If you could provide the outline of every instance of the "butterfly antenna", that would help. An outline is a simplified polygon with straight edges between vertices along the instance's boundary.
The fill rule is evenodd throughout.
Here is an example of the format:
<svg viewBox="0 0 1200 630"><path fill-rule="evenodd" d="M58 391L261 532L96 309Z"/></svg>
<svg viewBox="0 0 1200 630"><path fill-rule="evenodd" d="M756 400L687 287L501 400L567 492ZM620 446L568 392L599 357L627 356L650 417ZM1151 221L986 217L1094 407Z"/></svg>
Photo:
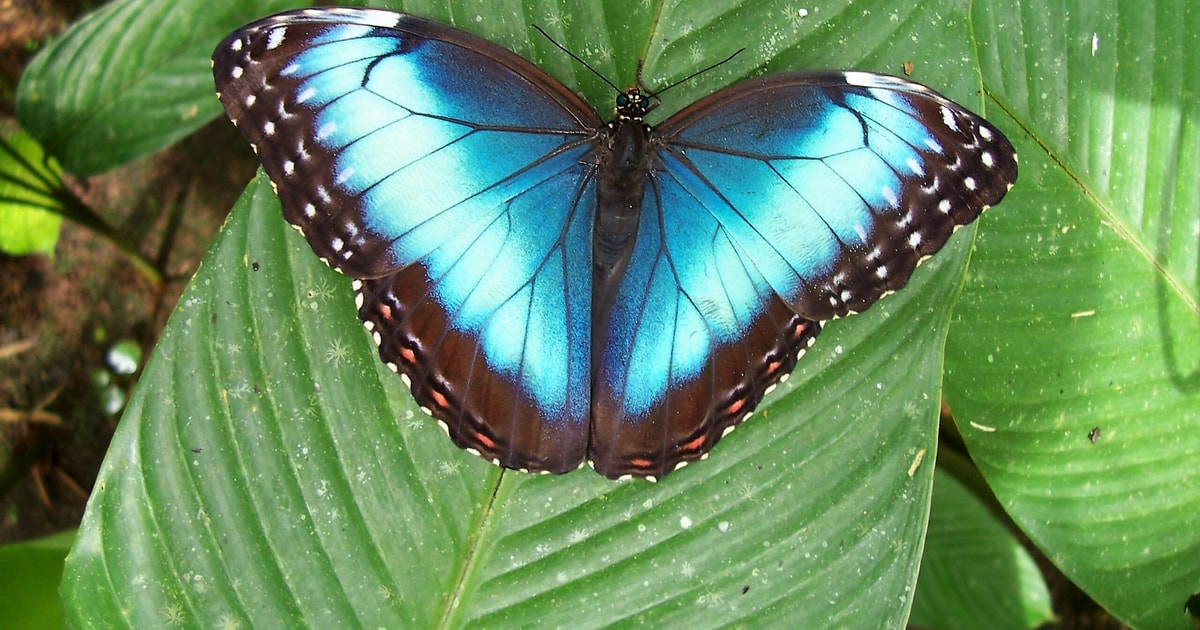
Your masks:
<svg viewBox="0 0 1200 630"><path fill-rule="evenodd" d="M555 46L564 52L614 89L616 92L621 93L621 89L606 77L600 73L580 57L570 50L558 42L539 26L535 24L530 25L540 33Z"/></svg>
<svg viewBox="0 0 1200 630"><path fill-rule="evenodd" d="M707 67L697 71L680 80L677 81L651 94L650 97L657 98L664 92L688 81L697 76L712 70L730 61L738 55L745 51L745 47L736 51L724 59Z"/></svg>

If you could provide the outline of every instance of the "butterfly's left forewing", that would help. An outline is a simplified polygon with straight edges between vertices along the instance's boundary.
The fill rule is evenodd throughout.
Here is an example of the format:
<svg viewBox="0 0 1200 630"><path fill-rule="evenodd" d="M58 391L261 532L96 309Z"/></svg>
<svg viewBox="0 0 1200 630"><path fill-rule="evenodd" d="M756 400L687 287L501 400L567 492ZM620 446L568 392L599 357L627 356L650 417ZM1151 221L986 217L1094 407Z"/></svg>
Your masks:
<svg viewBox="0 0 1200 630"><path fill-rule="evenodd" d="M669 119L659 129L663 169L681 173L682 180L703 180L707 196L721 200L704 204L729 231L774 289L796 312L809 319L824 320L864 310L888 292L904 287L919 261L939 250L957 227L970 223L985 209L999 202L1017 178L1016 154L1007 139L988 122L924 86L891 76L860 72L780 73L744 82L707 97Z"/></svg>
<svg viewBox="0 0 1200 630"><path fill-rule="evenodd" d="M255 148L278 191L286 218L303 232L316 253L331 266L357 280L360 316L379 342L381 357L408 381L418 402L441 421L457 444L508 467L563 472L585 460L589 409L590 215L595 203L593 157L602 122L584 102L517 55L483 40L427 20L383 11L331 8L291 12L263 20L232 34L214 54L214 77L226 112Z"/></svg>

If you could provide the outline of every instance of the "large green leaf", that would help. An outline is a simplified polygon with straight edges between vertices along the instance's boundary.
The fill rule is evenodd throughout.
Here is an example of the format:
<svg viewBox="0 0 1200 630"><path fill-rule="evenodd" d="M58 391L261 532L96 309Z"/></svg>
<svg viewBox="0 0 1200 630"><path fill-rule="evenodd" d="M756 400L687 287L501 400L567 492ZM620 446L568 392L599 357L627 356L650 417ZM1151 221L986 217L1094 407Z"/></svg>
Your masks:
<svg viewBox="0 0 1200 630"><path fill-rule="evenodd" d="M4 611L5 626L16 628L30 628L46 630L63 627L63 610L57 594L57 587L62 577L64 560L76 537L76 531L70 530L27 542L0 546L0 610Z"/></svg>
<svg viewBox="0 0 1200 630"><path fill-rule="evenodd" d="M374 626L547 625L596 626L617 623L856 625L900 626L905 620L915 581L930 499L943 339L974 230L965 230L915 275L911 287L858 317L830 324L801 366L748 423L721 442L710 459L672 474L659 484L609 482L586 470L554 478L502 471L457 450L415 406L396 377L381 366L355 317L347 282L315 261L303 239L285 226L269 186L261 179L248 190L181 300L131 401L101 473L63 583L68 616L76 624L331 625L338 621ZM646 56L645 83L660 87L748 45L740 57L671 91L663 115L722 85L760 70L838 65L887 71L914 60L918 78L969 104L980 104L968 16L958 2L826 4L803 15L791 3L731 2L720 5L697 1L670 5L613 3L568 10L551 1L407 8L451 21L525 53L602 105L613 93L526 27L535 21L618 81L631 82L638 57Z"/></svg>
<svg viewBox="0 0 1200 630"><path fill-rule="evenodd" d="M959 481L939 467L935 478L926 550L922 560L920 579L914 600L910 622L914 627L947 630L954 628L987 628L991 630L1021 630L1041 627L1053 621L1048 588L1036 563L1018 539Z"/></svg>
<svg viewBox="0 0 1200 630"><path fill-rule="evenodd" d="M177 617L207 623L225 618L243 623L355 620L367 625L505 623L529 618L567 625L583 609L596 624L635 618L666 621L801 618L816 624L860 617L902 623L916 570L929 495L941 337L947 312L925 304L949 302L956 287L952 255L925 266L913 291L887 301L855 326L833 326L814 357L750 423L723 441L714 458L676 473L660 483L611 483L586 470L554 478L503 471L458 450L415 407L395 376L381 367L356 319L346 281L316 263L303 240L283 224L270 187L261 179L238 207L180 303L133 398L104 465L68 569L65 591L69 613L77 623L122 618L131 625Z"/></svg>
<svg viewBox="0 0 1200 630"><path fill-rule="evenodd" d="M221 108L214 97L211 76L205 72L216 40L250 18L304 4L295 0L263 0L213 3L207 0L117 0L83 18L41 50L22 75L17 96L17 115L23 127L40 141L50 155L57 157L69 171L82 176L99 173L162 148L182 138L217 116Z"/></svg>
<svg viewBox="0 0 1200 630"><path fill-rule="evenodd" d="M1002 128L1027 130L1016 137L1023 177L1010 202L1023 211L990 213L982 222L978 249L948 343L947 395L972 455L1005 508L1048 557L1106 608L1133 626L1153 628L1188 628L1184 602L1200 588L1200 319L1200 103L1200 5L1183 0L1122 6L1087 2L1021 3L1009 0L978 19L985 84L1012 118L1007 122L994 107L989 112ZM1014 266L1037 271L1017 276Z"/></svg>
<svg viewBox="0 0 1200 630"><path fill-rule="evenodd" d="M37 253L52 255L58 239L62 219L69 196L62 181L60 168L29 135L19 130L0 133L0 251L15 256Z"/></svg>

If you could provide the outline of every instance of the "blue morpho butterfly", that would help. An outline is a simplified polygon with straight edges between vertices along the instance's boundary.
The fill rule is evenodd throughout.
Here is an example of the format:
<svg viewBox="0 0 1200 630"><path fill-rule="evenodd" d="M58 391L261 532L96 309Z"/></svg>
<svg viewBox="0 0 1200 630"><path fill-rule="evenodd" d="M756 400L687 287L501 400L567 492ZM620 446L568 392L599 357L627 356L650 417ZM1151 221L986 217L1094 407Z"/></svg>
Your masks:
<svg viewBox="0 0 1200 630"><path fill-rule="evenodd" d="M424 19L385 11L326 8L291 12L264 19L232 33L214 52L214 76L225 112L254 146L281 199L285 218L303 233L320 259L354 279L359 313L387 365L401 374L421 406L437 419L457 445L505 467L559 473L588 462L605 477L659 477L704 455L789 373L828 319L860 311L905 284L919 261L939 250L954 230L1001 200L1018 175L1013 146L992 125L924 86L888 76L859 72L782 73L747 80L702 99L652 129L642 122L653 97L635 88L617 96L616 119L608 124L579 96L516 54L470 34Z"/></svg>

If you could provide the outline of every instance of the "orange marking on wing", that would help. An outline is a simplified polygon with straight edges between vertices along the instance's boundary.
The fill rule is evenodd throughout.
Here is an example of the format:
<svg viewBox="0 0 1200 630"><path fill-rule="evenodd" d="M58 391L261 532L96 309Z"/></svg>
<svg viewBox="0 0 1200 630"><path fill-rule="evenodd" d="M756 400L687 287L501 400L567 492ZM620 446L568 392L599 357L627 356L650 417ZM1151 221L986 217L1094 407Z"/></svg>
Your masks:
<svg viewBox="0 0 1200 630"><path fill-rule="evenodd" d="M707 441L707 435L702 435L687 443L683 446L683 450L692 452L700 450Z"/></svg>

